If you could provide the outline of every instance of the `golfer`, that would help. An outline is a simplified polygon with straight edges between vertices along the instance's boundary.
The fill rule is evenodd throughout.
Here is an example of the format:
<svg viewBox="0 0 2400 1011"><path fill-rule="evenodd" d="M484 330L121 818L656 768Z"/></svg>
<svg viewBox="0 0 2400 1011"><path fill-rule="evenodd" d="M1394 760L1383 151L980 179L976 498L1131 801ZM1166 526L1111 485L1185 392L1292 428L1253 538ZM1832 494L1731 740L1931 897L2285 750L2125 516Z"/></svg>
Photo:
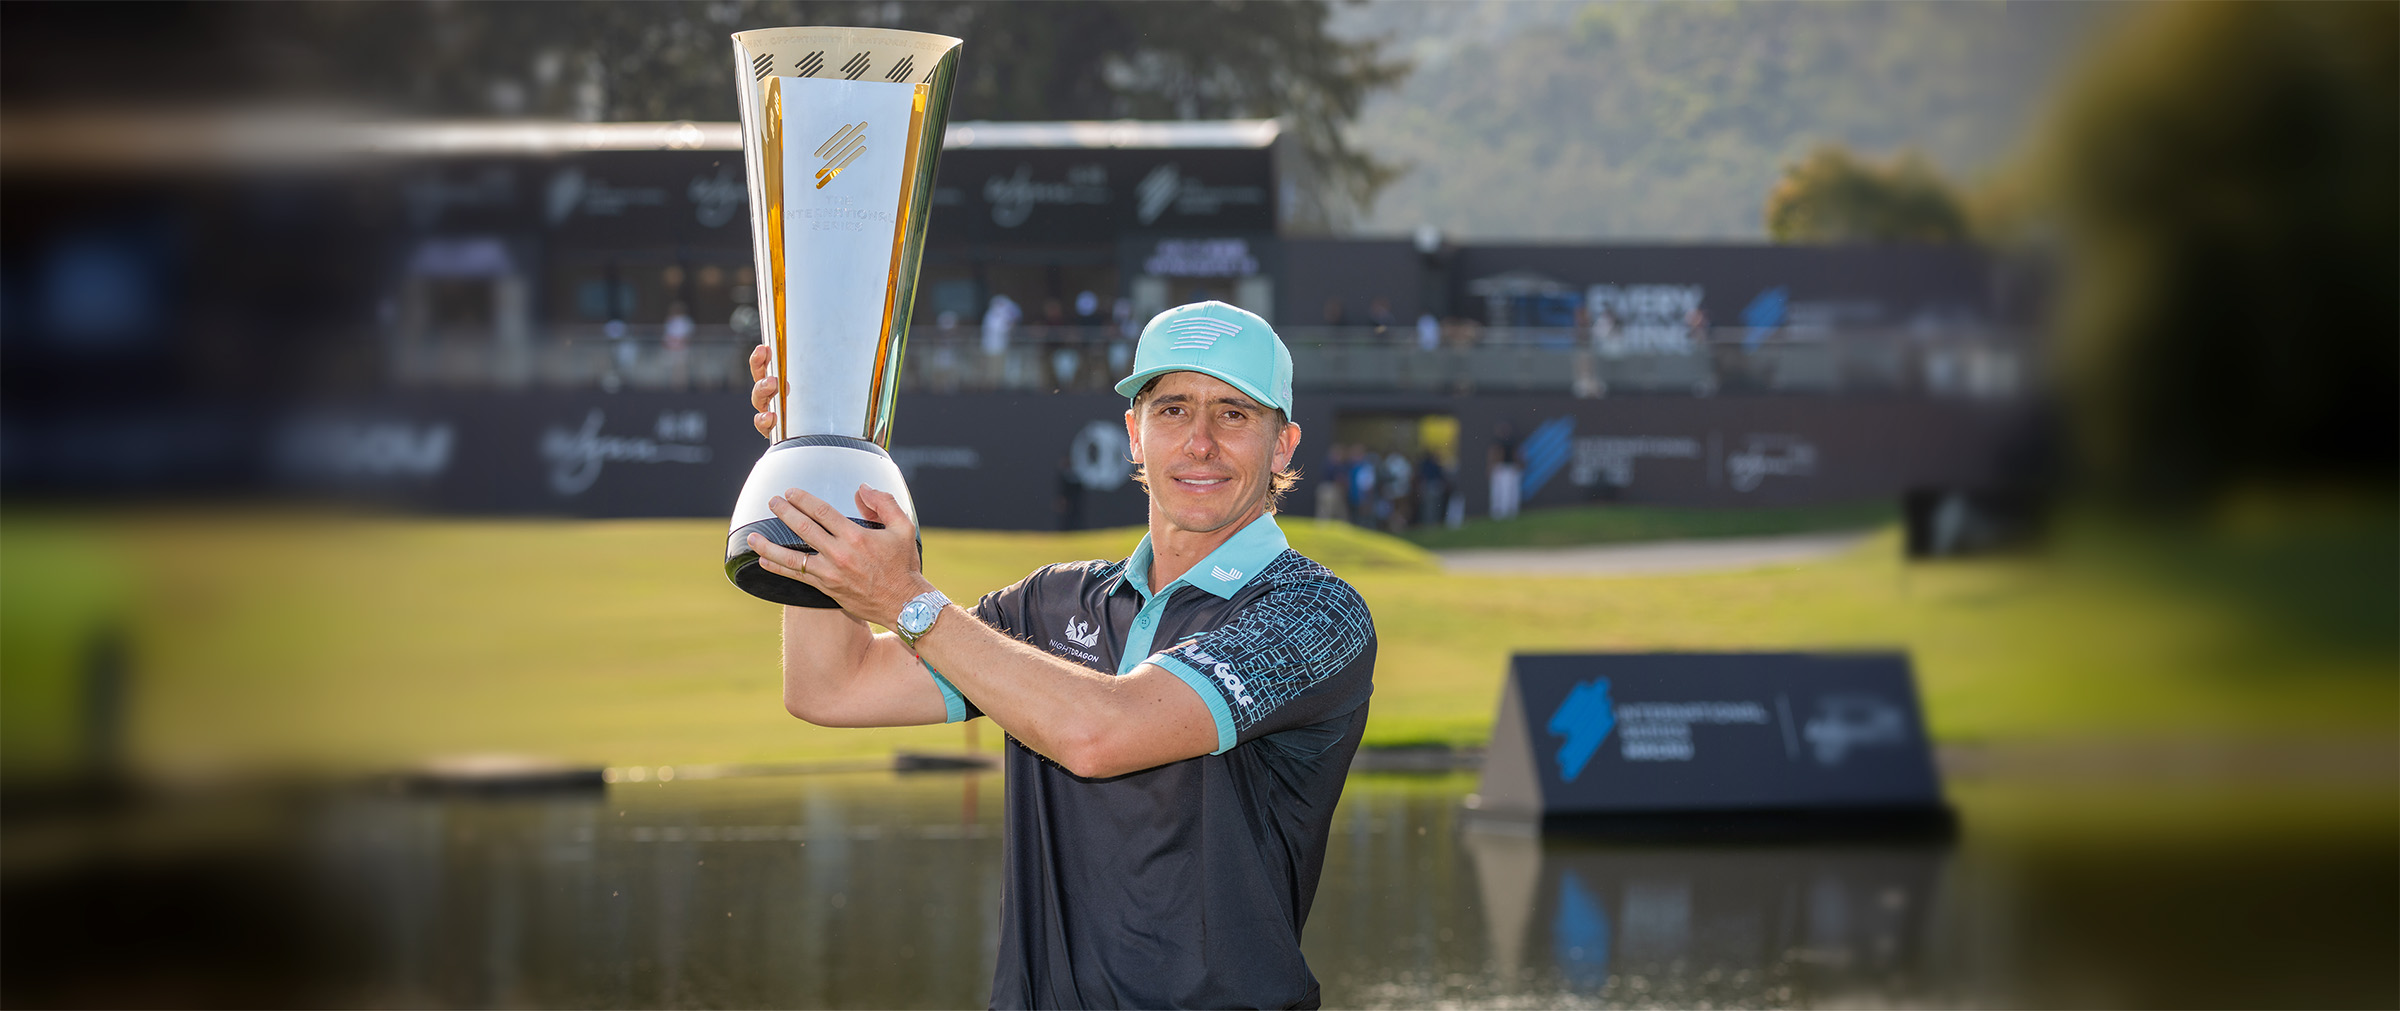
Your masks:
<svg viewBox="0 0 2400 1011"><path fill-rule="evenodd" d="M1139 337L1131 374L1114 387L1132 400L1124 422L1150 500L1148 532L1127 559L1050 564L967 609L951 603L920 573L914 526L889 494L861 487L856 515L884 526L863 528L833 505L794 489L769 505L816 553L803 553L751 537L767 569L823 589L842 609L784 608L784 704L794 716L822 726L911 726L988 716L1007 733L1003 926L991 1000L994 1008L1179 1007L1316 1008L1320 995L1299 943L1320 875L1332 814L1367 719L1376 632L1360 595L1330 571L1290 549L1273 515L1302 432L1291 421L1291 354L1263 318L1214 300L1171 309L1154 318ZM777 386L753 354L754 405L764 412Z"/></svg>

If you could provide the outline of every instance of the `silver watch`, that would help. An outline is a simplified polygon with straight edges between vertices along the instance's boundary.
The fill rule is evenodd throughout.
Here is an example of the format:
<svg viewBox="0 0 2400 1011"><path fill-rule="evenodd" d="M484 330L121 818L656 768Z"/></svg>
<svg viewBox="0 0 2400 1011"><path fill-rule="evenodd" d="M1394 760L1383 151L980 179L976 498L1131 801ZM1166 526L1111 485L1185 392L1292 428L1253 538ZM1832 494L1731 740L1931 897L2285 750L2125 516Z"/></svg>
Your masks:
<svg viewBox="0 0 2400 1011"><path fill-rule="evenodd" d="M919 639L929 631L938 617L943 607L952 602L937 589L916 596L903 606L893 627L894 633L913 651Z"/></svg>

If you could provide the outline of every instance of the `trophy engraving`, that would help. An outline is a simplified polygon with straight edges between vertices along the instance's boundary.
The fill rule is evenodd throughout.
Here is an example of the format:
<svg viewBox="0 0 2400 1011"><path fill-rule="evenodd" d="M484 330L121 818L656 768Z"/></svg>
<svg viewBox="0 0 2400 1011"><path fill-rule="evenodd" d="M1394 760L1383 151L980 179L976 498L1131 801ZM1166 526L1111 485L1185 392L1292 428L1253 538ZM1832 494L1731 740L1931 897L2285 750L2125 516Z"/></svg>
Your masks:
<svg viewBox="0 0 2400 1011"><path fill-rule="evenodd" d="M914 520L914 501L888 451L898 378L960 45L956 38L919 33L851 28L783 28L734 34L763 340L770 346L768 372L782 381L771 445L750 474L733 510L724 563L728 579L748 593L783 604L836 607L821 591L762 569L745 540L753 531L778 544L812 550L766 508L768 498L798 487L849 513L861 483L891 493Z"/></svg>

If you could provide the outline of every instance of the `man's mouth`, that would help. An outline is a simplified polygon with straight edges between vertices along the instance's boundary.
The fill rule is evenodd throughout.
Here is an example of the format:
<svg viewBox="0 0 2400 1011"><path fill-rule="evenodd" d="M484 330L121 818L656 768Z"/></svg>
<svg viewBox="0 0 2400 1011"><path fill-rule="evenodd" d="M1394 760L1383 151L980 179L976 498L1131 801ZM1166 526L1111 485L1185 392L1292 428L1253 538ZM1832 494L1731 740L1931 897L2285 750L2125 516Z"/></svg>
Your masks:
<svg viewBox="0 0 2400 1011"><path fill-rule="evenodd" d="M1211 477L1181 476L1174 479L1179 485L1196 488L1210 488L1225 483L1230 479L1222 477Z"/></svg>

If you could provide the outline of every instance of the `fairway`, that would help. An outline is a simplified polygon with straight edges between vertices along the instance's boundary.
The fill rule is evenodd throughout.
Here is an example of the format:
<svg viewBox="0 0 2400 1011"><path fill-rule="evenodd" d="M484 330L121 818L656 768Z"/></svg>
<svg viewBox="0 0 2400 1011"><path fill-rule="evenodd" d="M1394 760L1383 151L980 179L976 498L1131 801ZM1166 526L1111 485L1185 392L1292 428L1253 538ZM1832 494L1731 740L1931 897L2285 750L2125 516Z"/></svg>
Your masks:
<svg viewBox="0 0 2400 1011"><path fill-rule="evenodd" d="M189 773L262 767L364 772L462 752L511 752L615 764L784 762L884 756L896 749L959 750L969 735L958 726L869 731L815 729L780 709L776 608L733 590L716 567L721 521L467 520L233 513L119 515L100 520L18 512L0 533L8 769L19 774L64 761L75 745L75 652L95 628L118 622L129 645L130 753L142 768ZM1290 541L1355 584L1376 614L1380 648L1368 744L1483 743L1508 657L1512 651L1906 649L1914 657L1934 734L1947 742L2049 738L2390 736L2396 693L2390 640L2392 578L2355 560L2390 539L2366 525L2319 546L2332 561L2262 567L2234 547L2210 556L2097 541L2104 549L2061 548L2051 557L1904 565L1892 528L1843 557L1736 572L1596 578L1447 575L1423 548L1346 526L1287 518ZM1070 534L926 531L929 575L952 596L969 601L1050 561L1123 556L1139 534L1129 529ZM139 565L138 576L107 574L93 559ZM1000 735L983 725L978 745L994 749Z"/></svg>

